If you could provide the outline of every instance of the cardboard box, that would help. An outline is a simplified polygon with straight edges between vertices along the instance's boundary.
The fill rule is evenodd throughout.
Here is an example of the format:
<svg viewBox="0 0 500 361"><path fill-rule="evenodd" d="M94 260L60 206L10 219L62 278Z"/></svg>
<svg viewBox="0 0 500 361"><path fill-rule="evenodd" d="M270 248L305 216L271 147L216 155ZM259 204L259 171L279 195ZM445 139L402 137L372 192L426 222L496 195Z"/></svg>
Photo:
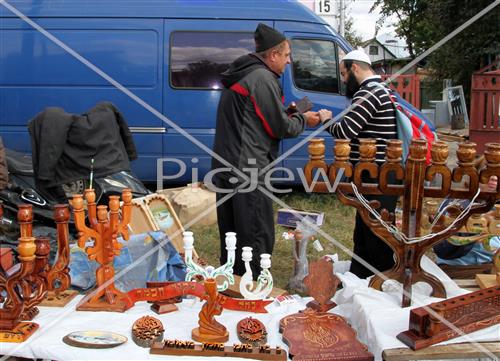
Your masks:
<svg viewBox="0 0 500 361"><path fill-rule="evenodd" d="M297 222L301 220L301 217L304 217L308 216L318 227L322 225L324 221L324 212L311 211L307 211L294 209L282 209L284 208L278 210L277 224L281 225L286 227L295 228L297 224Z"/></svg>

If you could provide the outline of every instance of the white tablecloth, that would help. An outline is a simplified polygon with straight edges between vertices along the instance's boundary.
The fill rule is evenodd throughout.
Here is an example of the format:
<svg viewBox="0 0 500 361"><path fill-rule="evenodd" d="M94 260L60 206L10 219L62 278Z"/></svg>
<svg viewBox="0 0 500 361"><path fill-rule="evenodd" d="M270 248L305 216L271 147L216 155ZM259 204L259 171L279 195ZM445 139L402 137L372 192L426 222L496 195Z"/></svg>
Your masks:
<svg viewBox="0 0 500 361"><path fill-rule="evenodd" d="M131 332L132 324L139 318L145 315L149 315L158 318L162 322L165 329L164 338L183 340L191 340L191 329L198 327L198 314L203 303L196 299L186 299L178 306L180 311L159 315L150 310L150 303L140 302L124 313L76 311L75 306L83 296L78 296L64 308L40 307L40 314L32 321L39 324L40 328L25 342L20 344L10 343L0 343L0 354L30 358L40 358L54 360L143 360L147 359L178 360L178 356L149 355L149 348L141 348L134 343L131 338ZM263 314L251 314L243 312L224 310L221 316L216 316L217 320L229 330L229 340L227 344L240 343L237 337L236 328L237 322L246 317L251 316L263 322L268 331L268 344L272 347L279 346L288 351L278 331L280 319L289 314L297 312L305 307L306 299L301 299L296 303L282 306L268 305L271 313ZM127 342L114 348L106 349L90 349L73 347L66 344L62 341L64 336L71 332L85 330L99 330L116 332L127 337ZM187 356L181 360L201 359ZM227 358L237 360L244 360L240 358Z"/></svg>
<svg viewBox="0 0 500 361"><path fill-rule="evenodd" d="M139 302L131 309L124 313L102 312L84 312L75 310L76 305L83 296L79 296L64 308L40 307L40 314L33 320L41 326L38 331L25 342L20 344L0 343L0 354L33 358L39 358L55 360L110 360L179 359L173 356L149 355L149 349L138 347L131 339L131 328L134 321L145 315L150 315L161 320L165 329L164 337L168 339L191 340L191 330L197 327L198 317L202 304L198 299L186 299L179 305L179 311L163 315L155 315L147 302ZM381 360L382 350L406 346L396 338L397 334L408 329L409 309L440 300L426 296L430 293L430 287L424 283L414 286L413 296L417 302L409 308L401 308L401 291L389 288L386 293L368 288L368 281L360 279L348 272L337 273L343 283L343 288L336 293L334 300L339 305L330 311L345 317L358 334L360 341L366 344L377 360ZM230 337L228 344L239 343L236 332L236 325L238 321L250 315L264 323L268 332L268 344L272 347L279 346L288 350L278 331L280 319L305 308L305 305L311 298L303 298L292 304L279 306L274 303L268 306L268 314L254 314L225 310L216 319L228 328ZM62 338L69 333L84 330L99 330L116 332L129 338L128 342L115 348L107 349L89 349L72 347L63 343ZM443 281L449 298L468 292L461 289L429 259L424 257L422 263L423 267ZM475 341L500 341L500 324L443 343L453 343ZM336 268L337 272L342 268L340 263ZM196 359L185 356L183 360Z"/></svg>
<svg viewBox="0 0 500 361"><path fill-rule="evenodd" d="M409 307L401 308L402 291L394 287L394 281L388 281L384 283L384 293L368 287L368 280L360 279L352 273L343 271L349 267L340 264L338 269L344 269L336 273L342 281L344 287L336 293L334 300L339 305L331 311L345 317L351 325L357 331L359 340L367 345L369 349L374 355L376 360L381 360L383 350L394 348L407 347L395 337L400 333L408 329L409 323L409 314L411 309L423 306L443 299L429 297L431 289L427 283L417 283L413 288L413 304ZM458 296L469 292L458 287L456 283L452 280L432 261L428 257L424 256L421 263L422 268L435 276L443 282L447 293L447 298ZM439 345L464 342L481 341L485 342L500 341L500 324L437 344Z"/></svg>

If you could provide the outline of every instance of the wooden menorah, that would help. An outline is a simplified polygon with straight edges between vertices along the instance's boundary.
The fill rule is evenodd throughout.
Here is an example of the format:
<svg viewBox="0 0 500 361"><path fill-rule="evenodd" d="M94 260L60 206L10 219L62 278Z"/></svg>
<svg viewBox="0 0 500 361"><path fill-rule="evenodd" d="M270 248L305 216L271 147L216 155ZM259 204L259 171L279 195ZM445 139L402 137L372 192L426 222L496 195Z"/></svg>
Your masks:
<svg viewBox="0 0 500 361"><path fill-rule="evenodd" d="M388 140L384 164L379 166L375 163L376 143L375 139L360 139L360 160L354 167L349 161L350 147L349 140L336 140L334 150L336 160L329 166L324 160L325 147L323 139L312 139L309 146L310 161L306 164L304 171L307 181L311 186L315 170L323 169L328 176L328 182L334 184L339 170L343 168L345 176L351 181L340 181L336 191L341 202L357 208L364 222L369 225L374 233L392 248L396 257L396 263L392 269L375 275L368 284L379 291L385 279L394 279L402 283L404 288L402 303L403 307L411 305L411 285L420 281L427 282L432 288L432 296L446 298L446 292L442 283L434 276L423 270L420 265L421 258L430 247L457 232L473 214L488 212L500 195L500 185L493 190L486 185L491 176L497 176L500 180L500 143L487 143L485 153L486 167L480 171L475 168L476 144L469 142L459 144L457 152L458 163L456 168L450 169L446 164L449 152L447 144L438 140L431 148L432 164L426 165L426 141L413 139L405 165L401 161L403 143L399 140ZM431 234L421 238L422 208L424 197L476 200L467 207L456 205L450 206L449 213L459 215L450 226L445 226L443 216L433 226ZM383 209L380 212L380 219L375 218L356 195L355 189L362 195L389 195L402 196L403 208L401 232L395 232L383 224L394 224L394 215ZM313 188L314 192L328 192L327 182L317 182ZM364 173L379 183L362 183ZM375 209L379 208L379 201L370 201L369 206ZM391 172L397 180L392 185L389 181ZM437 186L430 185L434 181L441 185ZM468 180L466 185L461 184L464 180Z"/></svg>
<svg viewBox="0 0 500 361"><path fill-rule="evenodd" d="M121 208L121 220L120 216L120 196L109 196L109 215L108 206L95 204L96 197L93 189L86 189L85 193L89 226L86 225L83 195L74 195L72 204L74 209L74 217L76 227L79 232L78 246L86 251L89 259L97 261L100 265L96 272L96 288L88 295L82 301L77 307L78 310L103 311L111 311L124 312L127 308L127 295L114 287L114 268L113 263L114 257L119 255L122 245L116 240L120 234L126 240L130 239L127 227L131 219L132 194L130 189L123 189L122 194L123 204ZM85 247L88 241L93 241L93 245Z"/></svg>

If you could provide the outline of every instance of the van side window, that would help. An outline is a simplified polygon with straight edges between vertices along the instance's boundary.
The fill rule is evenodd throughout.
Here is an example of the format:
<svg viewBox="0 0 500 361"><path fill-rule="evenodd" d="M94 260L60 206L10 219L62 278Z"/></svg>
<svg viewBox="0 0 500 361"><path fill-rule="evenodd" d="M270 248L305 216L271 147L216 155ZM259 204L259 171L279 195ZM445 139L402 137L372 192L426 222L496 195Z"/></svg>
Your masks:
<svg viewBox="0 0 500 361"><path fill-rule="evenodd" d="M175 88L187 88L220 89L223 87L220 81L220 74L225 71L236 58L254 51L254 44L253 33L237 32L209 32L179 31L172 33L170 42L171 46L170 51L170 78L171 86Z"/></svg>
<svg viewBox="0 0 500 361"><path fill-rule="evenodd" d="M335 43L327 40L309 39L292 39L292 60L293 78L296 86L301 89L320 92L333 93L339 93L339 81L338 72L337 49Z"/></svg>

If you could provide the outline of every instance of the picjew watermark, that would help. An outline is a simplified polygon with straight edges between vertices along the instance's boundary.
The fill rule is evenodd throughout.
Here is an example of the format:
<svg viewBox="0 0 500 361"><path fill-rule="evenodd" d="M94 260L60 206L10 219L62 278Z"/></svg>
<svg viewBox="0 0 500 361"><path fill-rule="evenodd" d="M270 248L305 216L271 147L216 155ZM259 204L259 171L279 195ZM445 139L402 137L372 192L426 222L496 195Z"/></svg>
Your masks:
<svg viewBox="0 0 500 361"><path fill-rule="evenodd" d="M157 159L157 190L163 189L163 182L169 182L178 181L187 177L190 171L190 180L193 185L201 182L210 190L217 193L246 193L255 191L259 186L264 187L272 193L283 194L289 193L294 190L290 187L283 187L283 186L300 183L307 193L312 193L318 183L324 183L329 193L334 193L343 175L344 169L339 169L335 178L335 182L330 182L327 172L323 169L316 169L312 175L312 179L310 183L308 182L303 168L298 167L293 169L282 167L277 167L269 168L264 172L256 166L256 159L250 158L247 163L250 167L244 167L238 171L243 173L246 177L237 177L236 168L230 167L221 167L209 170L202 178L199 174L205 172L198 167L199 162L199 158L192 158L189 165L184 160L177 158L166 157ZM216 179L226 178L232 187L228 188L221 188ZM172 169L178 170L175 173L171 174ZM244 187L236 187L244 184ZM281 187L275 187L279 184Z"/></svg>

